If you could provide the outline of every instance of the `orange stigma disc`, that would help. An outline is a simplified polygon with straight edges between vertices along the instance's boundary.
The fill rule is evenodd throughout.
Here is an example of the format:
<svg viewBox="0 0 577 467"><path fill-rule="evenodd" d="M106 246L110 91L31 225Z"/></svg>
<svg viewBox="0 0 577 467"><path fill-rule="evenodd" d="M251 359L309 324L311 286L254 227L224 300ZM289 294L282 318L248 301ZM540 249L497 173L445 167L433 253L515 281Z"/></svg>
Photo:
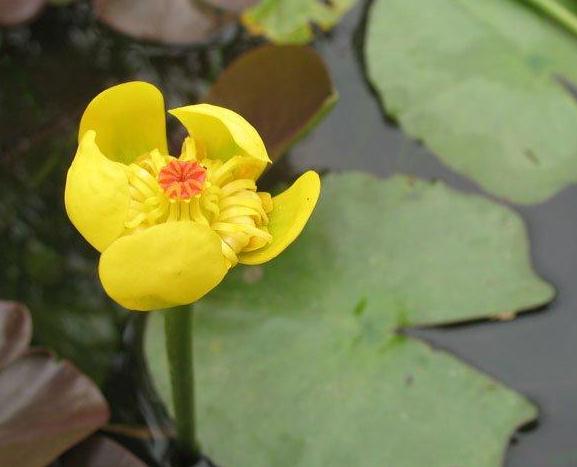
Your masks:
<svg viewBox="0 0 577 467"><path fill-rule="evenodd" d="M174 160L162 168L158 176L158 182L169 198L174 199L189 199L201 192L206 178L206 169L196 162Z"/></svg>

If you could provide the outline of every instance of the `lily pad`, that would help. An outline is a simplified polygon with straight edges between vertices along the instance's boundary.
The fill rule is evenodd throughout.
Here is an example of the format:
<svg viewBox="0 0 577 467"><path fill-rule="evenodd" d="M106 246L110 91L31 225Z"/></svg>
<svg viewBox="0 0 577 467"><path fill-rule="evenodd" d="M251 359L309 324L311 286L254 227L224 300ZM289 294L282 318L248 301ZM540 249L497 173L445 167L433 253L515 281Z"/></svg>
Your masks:
<svg viewBox="0 0 577 467"><path fill-rule="evenodd" d="M272 160L277 160L293 144L324 117L333 107L338 97L326 67L319 55L311 48L304 46L286 46L264 45L242 55L223 72L210 90L204 101L227 107L241 114L256 127L263 139Z"/></svg>
<svg viewBox="0 0 577 467"><path fill-rule="evenodd" d="M146 467L146 464L121 445L111 439L101 435L96 434L77 445L62 456L60 460L62 467L102 467L106 466L115 467Z"/></svg>
<svg viewBox="0 0 577 467"><path fill-rule="evenodd" d="M302 44L310 42L314 37L311 24L315 24L323 30L328 30L335 26L344 14L355 4L357 0L331 0L330 2L321 0L261 0L260 3L245 12L242 17L244 25L252 34L265 36L273 42L285 44L289 43Z"/></svg>
<svg viewBox="0 0 577 467"><path fill-rule="evenodd" d="M2 0L0 3L0 26L14 26L34 19L42 10L45 6L47 0Z"/></svg>
<svg viewBox="0 0 577 467"><path fill-rule="evenodd" d="M444 0L376 0L370 9L366 39L366 59L369 77L389 113L397 119L408 134L423 141L445 163L458 172L471 178L493 194L520 203L541 202L577 180L577 103L562 81L577 82L577 39L562 28L522 2L511 0L462 1Z"/></svg>
<svg viewBox="0 0 577 467"><path fill-rule="evenodd" d="M212 294L195 305L195 340L199 438L203 449L219 466L268 467L377 465L419 467L430 464L447 466L492 467L500 465L508 440L515 428L536 417L536 408L523 397L443 352L398 331L413 325L437 325L499 315L505 311L521 311L549 302L554 289L535 275L530 264L528 242L522 221L513 211L478 196L461 194L443 185L400 176L384 181L360 174L325 176L321 202L301 238L276 260L261 267L236 268ZM146 333L146 355L159 393L171 404L163 339L163 313L151 314Z"/></svg>
<svg viewBox="0 0 577 467"><path fill-rule="evenodd" d="M28 350L32 335L32 325L30 315L27 309L19 303L13 302L0 301L0 369L1 369L24 354Z"/></svg>
<svg viewBox="0 0 577 467"><path fill-rule="evenodd" d="M187 0L92 0L96 16L107 25L120 32L139 39L175 44L181 44L202 43L214 38L224 25L233 20L232 16L221 14L214 9L199 2Z"/></svg>
<svg viewBox="0 0 577 467"><path fill-rule="evenodd" d="M28 348L31 331L31 320L26 308L18 304L0 301L0 359L3 366L0 366L0 448L0 465L29 467L48 465L63 452L105 424L109 416L108 405L95 384L68 361L60 361L47 351Z"/></svg>

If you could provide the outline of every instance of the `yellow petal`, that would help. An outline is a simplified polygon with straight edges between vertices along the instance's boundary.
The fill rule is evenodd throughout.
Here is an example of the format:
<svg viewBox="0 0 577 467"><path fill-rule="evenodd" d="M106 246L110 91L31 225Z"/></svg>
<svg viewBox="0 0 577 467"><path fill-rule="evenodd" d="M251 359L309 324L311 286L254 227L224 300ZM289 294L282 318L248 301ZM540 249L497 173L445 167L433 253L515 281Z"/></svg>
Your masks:
<svg viewBox="0 0 577 467"><path fill-rule="evenodd" d="M206 151L206 157L213 159L219 159L225 161L236 155L248 156L253 159L254 163L246 176L256 180L270 161L264 144L256 129L240 115L231 110L221 107L208 104L199 104L173 109L168 112L178 118L187 129L189 133Z"/></svg>
<svg viewBox="0 0 577 467"><path fill-rule="evenodd" d="M155 86L144 82L129 82L109 88L102 92L91 101L84 113L81 121L79 133L79 142L88 129L96 131L96 142L103 154L111 160L128 164L141 155L157 149L164 154L168 154L166 139L164 101L161 93Z"/></svg>
<svg viewBox="0 0 577 467"><path fill-rule="evenodd" d="M127 215L130 197L126 166L108 159L101 153L95 142L95 131L88 131L84 135L67 175L65 191L65 204L68 215L72 222L82 235L98 250L102 251L122 234Z"/></svg>
<svg viewBox="0 0 577 467"><path fill-rule="evenodd" d="M154 226L116 240L101 256L99 267L99 275L104 288L109 296L128 310L147 311L194 303L221 282L228 269L226 261L222 253L220 237L207 226L191 222L172 222Z"/></svg>
<svg viewBox="0 0 577 467"><path fill-rule="evenodd" d="M317 202L320 192L320 180L318 174L313 171L308 171L296 180L292 186L279 195L273 198L273 208L270 214L268 228L272 236L272 243L261 249L243 254L239 258L240 263L254 265L266 262L280 254L285 249L298 237L306 224Z"/></svg>

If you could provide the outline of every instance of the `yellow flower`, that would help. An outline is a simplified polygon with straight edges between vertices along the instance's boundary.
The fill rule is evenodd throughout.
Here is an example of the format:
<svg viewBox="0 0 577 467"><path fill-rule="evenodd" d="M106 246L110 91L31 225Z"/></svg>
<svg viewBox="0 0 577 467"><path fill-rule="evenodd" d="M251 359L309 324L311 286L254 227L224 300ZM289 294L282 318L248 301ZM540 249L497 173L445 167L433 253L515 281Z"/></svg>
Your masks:
<svg viewBox="0 0 577 467"><path fill-rule="evenodd" d="M230 268L239 263L253 265L264 263L278 255L299 235L311 214L319 196L320 184L318 175L312 171L305 173L286 191L273 198L268 193L258 192L255 182L270 161L263 143L256 130L241 116L228 109L206 104L193 105L170 110L188 130L180 158L168 154L165 131L164 103L161 93L152 85L142 82L130 82L110 88L98 95L86 108L80 124L78 149L67 176L65 195L66 210L72 222L89 243L101 252L99 275L104 288L110 297L128 309L146 311L192 303L218 285Z"/></svg>

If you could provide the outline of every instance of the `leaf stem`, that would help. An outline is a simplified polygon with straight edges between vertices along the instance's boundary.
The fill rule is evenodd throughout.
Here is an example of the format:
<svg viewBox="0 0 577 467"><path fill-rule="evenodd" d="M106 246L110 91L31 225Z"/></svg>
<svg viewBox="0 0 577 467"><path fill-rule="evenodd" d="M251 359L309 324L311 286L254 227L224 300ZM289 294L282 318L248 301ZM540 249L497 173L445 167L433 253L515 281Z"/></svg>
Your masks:
<svg viewBox="0 0 577 467"><path fill-rule="evenodd" d="M577 35L577 16L564 6L558 3L554 0L524 0L528 3L539 9L573 33Z"/></svg>
<svg viewBox="0 0 577 467"><path fill-rule="evenodd" d="M165 334L174 412L177 442L178 446L183 452L192 457L198 455L198 446L196 441L195 420L194 385L193 354L193 310L191 306L183 306L170 309L165 315Z"/></svg>

